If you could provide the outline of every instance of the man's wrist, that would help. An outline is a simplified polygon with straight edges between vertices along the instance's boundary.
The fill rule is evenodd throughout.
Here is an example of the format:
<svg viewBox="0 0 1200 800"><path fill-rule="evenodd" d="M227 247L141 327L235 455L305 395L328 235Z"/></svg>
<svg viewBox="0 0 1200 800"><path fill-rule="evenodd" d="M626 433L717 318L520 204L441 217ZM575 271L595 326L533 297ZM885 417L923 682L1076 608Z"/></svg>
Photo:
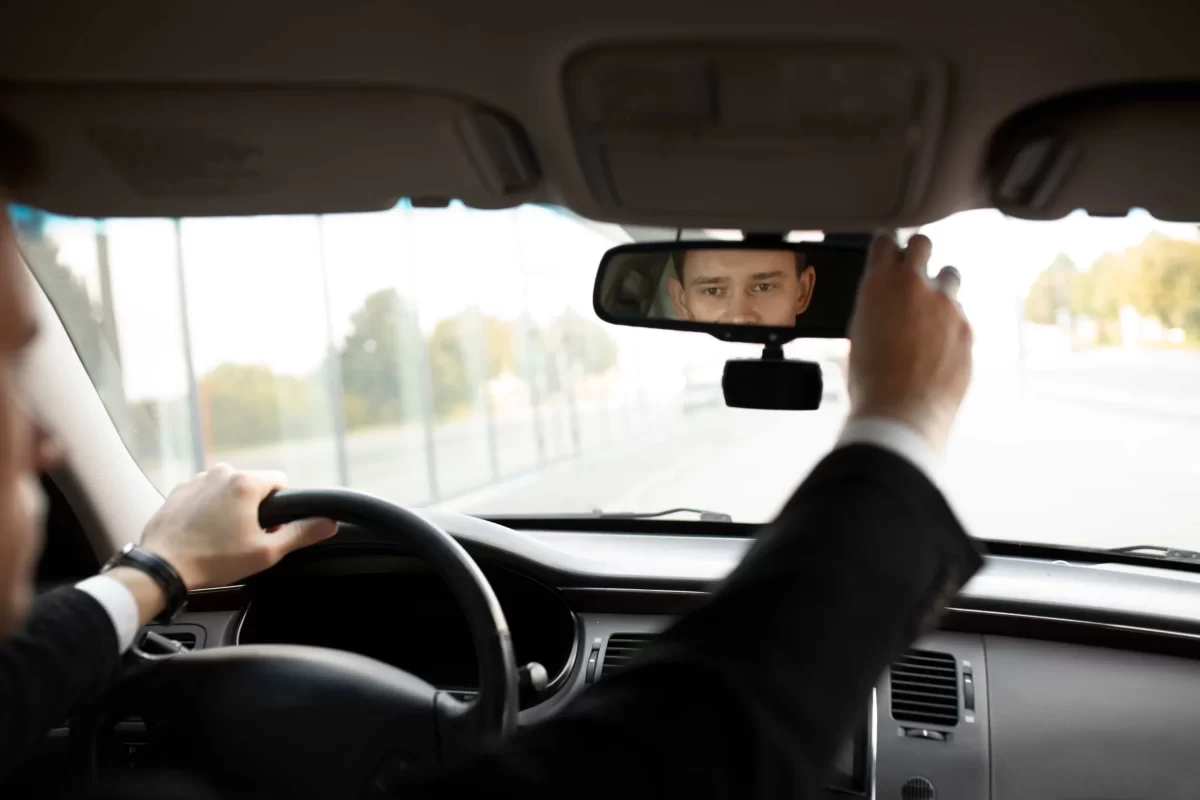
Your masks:
<svg viewBox="0 0 1200 800"><path fill-rule="evenodd" d="M847 421L848 424L857 420L887 420L902 425L921 437L939 458L944 454L954 413L944 414L933 404L922 404L915 406L873 404L869 406L865 404L853 409Z"/></svg>
<svg viewBox="0 0 1200 800"><path fill-rule="evenodd" d="M161 559L171 566L179 576L188 591L198 587L198 579L187 560L178 556L166 548L153 544L140 544L141 549Z"/></svg>
<svg viewBox="0 0 1200 800"><path fill-rule="evenodd" d="M887 449L908 460L936 485L941 486L942 456L930 443L925 434L906 423L894 418L856 416L848 420L838 440L838 446L846 446L854 444L867 444Z"/></svg>
<svg viewBox="0 0 1200 800"><path fill-rule="evenodd" d="M118 581L128 589L133 597L138 611L139 625L145 625L162 613L166 606L167 600L165 592L154 579L141 570L128 566L118 565L102 573Z"/></svg>
<svg viewBox="0 0 1200 800"><path fill-rule="evenodd" d="M162 602L159 614L154 618L161 622L169 621L186 604L188 593L188 584L171 561L155 552L131 543L124 547L108 561L102 572L106 573L117 567L127 567L142 574L156 584L161 591Z"/></svg>

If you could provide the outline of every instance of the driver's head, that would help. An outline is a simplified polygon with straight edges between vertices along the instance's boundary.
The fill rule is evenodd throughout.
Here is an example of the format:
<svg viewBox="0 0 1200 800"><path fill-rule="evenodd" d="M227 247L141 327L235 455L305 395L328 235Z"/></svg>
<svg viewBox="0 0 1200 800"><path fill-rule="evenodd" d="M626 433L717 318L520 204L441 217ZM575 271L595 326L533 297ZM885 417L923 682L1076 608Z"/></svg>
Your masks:
<svg viewBox="0 0 1200 800"><path fill-rule="evenodd" d="M675 309L681 319L700 322L791 327L796 324L796 317L807 310L815 288L815 269L806 263L803 254L787 250L699 249L675 255L676 274L669 277L669 289Z"/></svg>
<svg viewBox="0 0 1200 800"><path fill-rule="evenodd" d="M0 637L22 621L31 599L34 573L41 546L42 514L44 502L37 474L48 467L54 458L54 444L43 428L36 423L22 396L22 361L36 334L36 317L30 291L29 276L19 257L14 233L7 209L5 190L13 187L31 166L21 162L26 156L0 120L0 220Z"/></svg>

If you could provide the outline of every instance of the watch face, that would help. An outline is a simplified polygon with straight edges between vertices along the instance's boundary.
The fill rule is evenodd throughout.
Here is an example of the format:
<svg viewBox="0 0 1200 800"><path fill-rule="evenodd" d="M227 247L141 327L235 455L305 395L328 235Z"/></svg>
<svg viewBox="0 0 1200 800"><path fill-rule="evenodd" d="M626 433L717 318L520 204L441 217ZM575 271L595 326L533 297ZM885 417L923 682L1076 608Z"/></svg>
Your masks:
<svg viewBox="0 0 1200 800"><path fill-rule="evenodd" d="M119 565L124 557L136 547L135 543L130 542L126 544L111 557L106 561L101 570L101 572L107 571Z"/></svg>

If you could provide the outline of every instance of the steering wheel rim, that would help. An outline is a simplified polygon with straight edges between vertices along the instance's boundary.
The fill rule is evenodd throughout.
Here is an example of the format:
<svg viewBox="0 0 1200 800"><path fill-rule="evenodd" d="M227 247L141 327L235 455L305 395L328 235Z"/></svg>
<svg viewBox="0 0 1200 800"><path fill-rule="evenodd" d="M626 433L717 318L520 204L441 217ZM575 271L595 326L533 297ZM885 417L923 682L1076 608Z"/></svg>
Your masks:
<svg viewBox="0 0 1200 800"><path fill-rule="evenodd" d="M330 518L339 522L382 531L405 531L421 559L444 580L465 614L470 628L479 667L479 692L471 707L470 716L482 732L506 736L515 731L517 723L518 673L509 627L498 600L485 575L464 548L446 531L414 512L375 496L346 489L323 489L319 490L282 490L267 497L259 507L259 521L264 529L314 517Z"/></svg>
<svg viewBox="0 0 1200 800"><path fill-rule="evenodd" d="M246 782L293 797L349 796L364 787L382 789L401 772L452 756L461 747L484 736L509 735L517 726L518 673L507 621L489 582L469 554L447 532L419 515L377 497L343 489L279 491L260 505L259 522L265 529L314 516L399 534L445 582L467 617L479 664L479 690L474 702L464 704L401 669L345 651L294 645L252 645L201 650L138 665L111 694L105 711L87 714L72 725L73 746L91 767L83 767L94 779L97 728L115 721L116 710L134 706L164 737L169 753L214 764L209 778L233 786Z"/></svg>

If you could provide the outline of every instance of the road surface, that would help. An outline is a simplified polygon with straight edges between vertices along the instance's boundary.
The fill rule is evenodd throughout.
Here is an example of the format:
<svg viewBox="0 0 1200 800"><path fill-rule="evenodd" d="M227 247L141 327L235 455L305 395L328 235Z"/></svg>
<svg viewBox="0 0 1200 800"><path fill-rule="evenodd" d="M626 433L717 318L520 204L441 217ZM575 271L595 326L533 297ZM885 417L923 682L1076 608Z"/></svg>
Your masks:
<svg viewBox="0 0 1200 800"><path fill-rule="evenodd" d="M980 537L1099 546L1158 544L1200 549L1200 353L1104 351L1071 355L1024 370L1009 369L980 373L959 417L943 477L949 499L972 533ZM441 425L433 433L436 488L429 479L425 432L418 427L352 434L347 441L350 485L412 506L429 505L481 514L505 514L604 511L651 511L679 505L723 511L740 521L760 522L774 515L809 468L833 443L847 409L837 402L810 413L761 412L713 407L691 411L649 403L588 407L577 413L578 456L564 405L545 412L540 458L532 417L496 420L495 447L490 449L484 420L478 417ZM283 468L297 486L336 483L332 438L225 456L240 466Z"/></svg>

